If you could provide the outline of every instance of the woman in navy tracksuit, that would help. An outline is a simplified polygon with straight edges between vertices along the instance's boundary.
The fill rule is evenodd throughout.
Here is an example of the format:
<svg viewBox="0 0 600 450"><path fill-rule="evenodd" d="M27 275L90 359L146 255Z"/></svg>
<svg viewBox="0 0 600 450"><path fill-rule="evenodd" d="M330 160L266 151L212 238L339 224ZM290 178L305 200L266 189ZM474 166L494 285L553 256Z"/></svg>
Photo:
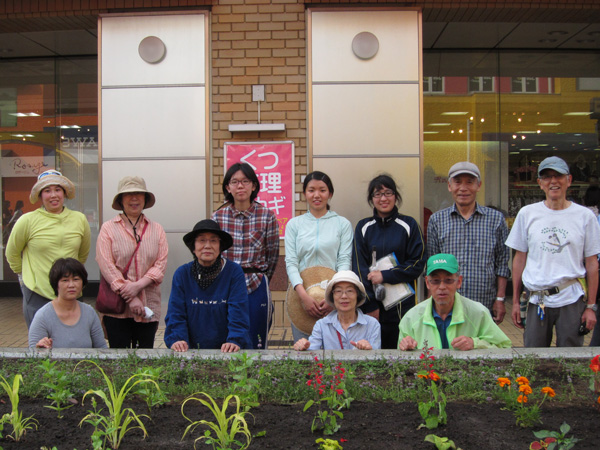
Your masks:
<svg viewBox="0 0 600 450"><path fill-rule="evenodd" d="M389 175L379 175L370 182L368 190L368 202L374 209L373 216L361 220L356 226L352 259L352 268L366 288L367 300L361 307L362 311L379 319L381 326L382 349L397 349L400 319L415 303L415 296L408 297L400 304L386 311L381 302L375 298L374 285L383 283L396 284L405 282L415 287L415 281L423 271L425 264L425 246L421 230L416 220L409 216L398 213L398 207L402 202L402 198L397 189L395 181ZM376 251L376 258L379 259L393 252L399 264L391 270L369 272L372 261L372 254L374 247Z"/></svg>

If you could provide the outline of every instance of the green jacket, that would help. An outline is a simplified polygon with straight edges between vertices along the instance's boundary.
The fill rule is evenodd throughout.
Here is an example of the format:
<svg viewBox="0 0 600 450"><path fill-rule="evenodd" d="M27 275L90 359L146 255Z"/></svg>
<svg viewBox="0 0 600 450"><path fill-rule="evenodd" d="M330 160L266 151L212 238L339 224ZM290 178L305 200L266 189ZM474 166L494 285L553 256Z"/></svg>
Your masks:
<svg viewBox="0 0 600 450"><path fill-rule="evenodd" d="M512 345L511 341L495 323L490 313L486 307L456 293L451 322L447 330L447 337L450 345L454 338L464 335L473 339L475 349L496 348L510 348ZM405 336L410 336L418 342L418 348L422 348L426 339L427 345L439 349L443 348L432 310L433 301L431 297L408 311L402 319L399 326L399 343Z"/></svg>

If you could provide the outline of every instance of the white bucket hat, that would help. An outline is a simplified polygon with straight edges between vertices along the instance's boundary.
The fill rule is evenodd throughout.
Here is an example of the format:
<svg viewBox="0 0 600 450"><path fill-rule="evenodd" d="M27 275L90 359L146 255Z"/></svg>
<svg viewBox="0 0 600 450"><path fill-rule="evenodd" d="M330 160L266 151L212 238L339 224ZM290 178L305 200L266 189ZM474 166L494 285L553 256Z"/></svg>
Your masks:
<svg viewBox="0 0 600 450"><path fill-rule="evenodd" d="M345 271L339 271L332 277L327 286L325 294L325 301L331 306L335 308L333 297L333 289L337 283L343 282L347 282L355 285L359 290L357 298L357 308L366 302L366 292L364 286L361 282L356 274L352 271L347 270Z"/></svg>
<svg viewBox="0 0 600 450"><path fill-rule="evenodd" d="M49 186L56 185L60 186L63 190L67 199L73 199L75 196L75 187L73 183L59 171L52 169L53 170L48 170L42 173L38 176L37 181L32 188L30 195L30 203L35 204L39 199L40 193Z"/></svg>

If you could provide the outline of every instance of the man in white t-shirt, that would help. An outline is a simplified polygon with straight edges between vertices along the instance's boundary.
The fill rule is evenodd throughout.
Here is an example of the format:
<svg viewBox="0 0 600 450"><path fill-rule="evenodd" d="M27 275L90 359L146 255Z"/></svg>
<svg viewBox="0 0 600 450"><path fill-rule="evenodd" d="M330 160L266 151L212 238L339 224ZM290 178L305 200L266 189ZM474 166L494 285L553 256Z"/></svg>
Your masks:
<svg viewBox="0 0 600 450"><path fill-rule="evenodd" d="M557 157L548 157L541 162L538 168L538 183L546 196L545 201L526 206L520 210L505 245L516 250L513 260L513 297L512 320L517 327L523 328L520 317L520 297L522 283L529 295L524 341L525 347L550 347L554 328L556 326L557 347L582 346L585 330L592 330L596 322L596 294L598 287L598 261L597 256L600 251L600 227L593 213L588 209L567 200L567 192L572 180L568 166L565 161Z"/></svg>

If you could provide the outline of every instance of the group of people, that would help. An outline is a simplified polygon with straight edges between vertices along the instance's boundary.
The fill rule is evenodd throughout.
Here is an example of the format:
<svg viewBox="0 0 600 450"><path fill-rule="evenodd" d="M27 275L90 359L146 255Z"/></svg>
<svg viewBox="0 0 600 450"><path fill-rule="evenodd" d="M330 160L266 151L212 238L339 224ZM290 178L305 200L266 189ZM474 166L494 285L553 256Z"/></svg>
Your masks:
<svg viewBox="0 0 600 450"><path fill-rule="evenodd" d="M427 228L427 245L416 219L398 212L403 200L393 178L384 174L370 180L366 197L374 214L358 222L353 231L349 221L330 210L329 202L334 193L333 182L325 173L316 171L306 175L302 187L309 211L288 221L285 239L285 262L291 290L299 304L304 326L291 314L295 350L320 349L390 349L411 350L425 345L461 350L511 346L511 342L498 326L506 314L504 305L509 269L509 247L514 249L512 323L523 328L520 314L522 298L529 302L524 338L525 347L549 347L555 326L558 346L582 346L584 334L596 325L596 300L600 246L600 226L593 212L566 199L571 177L567 164L557 156L544 159L538 169L538 182L547 200L521 209L510 234L500 211L479 205L475 198L482 185L479 167L469 162L457 162L448 173L448 187L455 204L430 216ZM30 347L82 346L105 347L104 332L111 348L152 348L161 312L160 286L166 271L168 247L164 229L143 213L155 204L155 197L140 177L131 176L121 179L111 207L121 213L102 225L96 246L96 257L103 279L127 303L123 314L103 314L102 324L92 308L77 301L88 278L83 266L90 249L90 228L83 214L67 209L63 201L76 195L74 185L58 171L42 172L31 191L30 202L43 201L39 209L23 215L14 225L6 250L8 262L21 281L24 316L30 331ZM223 178L224 205L208 219L199 221L182 239L192 254L192 261L179 267L174 274L167 314L164 339L167 347L180 352L190 349L219 349L227 353L249 348L266 349L273 308L269 286L279 258L279 225L273 212L256 201L261 186L252 167L242 162L232 165ZM415 285L425 268L430 298L416 305ZM317 267L335 275L309 284L308 273ZM320 287L322 295L314 295L315 287Z"/></svg>

